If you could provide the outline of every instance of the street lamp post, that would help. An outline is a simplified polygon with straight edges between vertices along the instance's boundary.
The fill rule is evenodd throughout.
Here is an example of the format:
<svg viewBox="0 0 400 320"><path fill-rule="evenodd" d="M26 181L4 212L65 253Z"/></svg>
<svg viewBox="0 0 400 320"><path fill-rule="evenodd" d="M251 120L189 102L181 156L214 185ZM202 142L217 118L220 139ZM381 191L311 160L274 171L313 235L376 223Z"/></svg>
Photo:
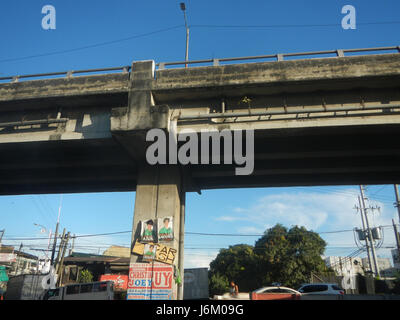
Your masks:
<svg viewBox="0 0 400 320"><path fill-rule="evenodd" d="M180 7L184 14L185 25L186 31L186 46L185 61L188 61L189 49L189 29L187 21L186 11L186 7L184 2L180 3ZM185 64L185 68L189 67L188 66L188 64Z"/></svg>
<svg viewBox="0 0 400 320"><path fill-rule="evenodd" d="M36 226L41 227L41 233L46 233L47 230L45 226L35 223L33 224Z"/></svg>

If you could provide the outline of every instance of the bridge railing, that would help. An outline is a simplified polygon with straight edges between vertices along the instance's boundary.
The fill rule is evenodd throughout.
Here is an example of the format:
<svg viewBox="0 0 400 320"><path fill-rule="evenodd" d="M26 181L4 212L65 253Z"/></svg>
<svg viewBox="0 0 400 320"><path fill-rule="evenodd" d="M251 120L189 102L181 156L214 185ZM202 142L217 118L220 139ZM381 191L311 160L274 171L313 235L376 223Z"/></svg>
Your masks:
<svg viewBox="0 0 400 320"><path fill-rule="evenodd" d="M121 71L124 73L128 73L132 67L128 66L123 66L121 67L102 68L98 69L76 70L65 71L61 72L45 73L35 74L21 75L2 77L0 77L0 81L12 80L10 81L13 82L19 82L20 79L35 78L44 78L46 77L51 78L55 76L59 76L72 77L77 74L82 74L87 73L85 74L101 73L113 71Z"/></svg>
<svg viewBox="0 0 400 320"><path fill-rule="evenodd" d="M254 60L258 60L275 59L275 61L284 61L285 58L290 57L299 57L320 56L320 58L331 58L332 56L340 58L345 56L346 53L361 53L361 55L366 52L392 51L388 53L393 53L393 51L400 53L400 46L394 46L390 47L365 48L353 49L342 49L323 51L304 52L296 53L290 53L276 54L253 56L240 57L226 58L217 58L202 60L183 61L171 62L163 62L156 64L159 70L163 70L167 66L174 66L183 65L187 66L197 64L211 64L214 66L219 66L221 62L229 62ZM327 55L332 55L328 57L323 57Z"/></svg>
<svg viewBox="0 0 400 320"><path fill-rule="evenodd" d="M343 49L323 51L292 53L276 54L253 56L226 58L219 58L200 60L169 62L165 62L157 63L158 70L163 70L167 66L176 66L183 65L187 66L199 64L211 64L218 67L221 63L243 61L260 60L273 59L273 61L283 61L287 58L292 57L309 57L318 56L322 58L330 58L335 57L339 58L344 57L346 53L361 53L361 55L366 52L370 53L384 51L388 53L393 53L393 50L400 54L400 46L394 46L390 47L365 48L355 49ZM14 82L18 82L22 79L47 78L51 78L55 76L60 76L71 77L77 74L89 74L116 71L121 71L124 73L128 73L132 67L128 66L123 66L121 67L104 68L98 69L76 70L58 72L34 74L0 77L0 83L9 81ZM325 55L331 55L328 57Z"/></svg>

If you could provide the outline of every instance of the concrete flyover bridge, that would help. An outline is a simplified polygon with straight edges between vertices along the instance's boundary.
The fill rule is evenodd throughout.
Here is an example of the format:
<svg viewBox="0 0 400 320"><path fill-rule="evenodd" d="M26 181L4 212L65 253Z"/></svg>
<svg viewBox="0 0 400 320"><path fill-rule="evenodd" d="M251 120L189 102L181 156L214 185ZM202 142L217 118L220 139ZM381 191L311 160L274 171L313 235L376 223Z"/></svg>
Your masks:
<svg viewBox="0 0 400 320"><path fill-rule="evenodd" d="M113 191L136 191L133 240L137 238L137 227L140 220L173 215L176 229L173 246L179 250L177 257L178 265L183 268L183 229L185 192L216 188L398 183L400 179L400 48L394 47L282 54L264 56L182 62L158 63L151 61L138 61L127 67L92 70L86 70L0 78L0 193L4 195L17 194ZM150 142L146 142L146 132L156 127L166 132L182 133L186 128L199 133L203 130L254 130L254 172L250 175L235 175L236 164L147 165L145 154ZM132 263L138 256L132 255Z"/></svg>

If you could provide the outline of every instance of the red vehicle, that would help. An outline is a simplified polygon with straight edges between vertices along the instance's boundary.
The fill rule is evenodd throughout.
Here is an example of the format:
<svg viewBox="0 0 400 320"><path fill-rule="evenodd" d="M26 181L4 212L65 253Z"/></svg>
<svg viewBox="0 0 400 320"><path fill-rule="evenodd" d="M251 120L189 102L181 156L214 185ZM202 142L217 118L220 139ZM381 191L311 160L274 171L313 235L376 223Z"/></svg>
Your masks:
<svg viewBox="0 0 400 320"><path fill-rule="evenodd" d="M264 287L251 292L250 295L250 300L299 300L301 296L301 293L293 289L285 287L280 287L274 286L276 287Z"/></svg>

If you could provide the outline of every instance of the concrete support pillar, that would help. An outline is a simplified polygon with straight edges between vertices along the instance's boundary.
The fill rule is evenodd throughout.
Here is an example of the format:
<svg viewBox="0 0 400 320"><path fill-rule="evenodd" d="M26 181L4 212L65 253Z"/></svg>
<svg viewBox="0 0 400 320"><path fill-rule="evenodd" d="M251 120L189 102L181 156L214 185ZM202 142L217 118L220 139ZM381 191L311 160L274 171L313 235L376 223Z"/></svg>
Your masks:
<svg viewBox="0 0 400 320"><path fill-rule="evenodd" d="M174 264L178 269L181 275L182 285L178 287L173 278L173 268L168 263L143 261L143 256L136 253L131 253L131 264L128 283L128 299L155 299L163 286L159 284L163 281L169 280L167 290L169 299L183 299L183 293L183 242L184 238L183 229L184 204L185 194L183 187L183 169L176 165L149 166L145 157L147 148L151 142L146 142L146 135L150 129L156 128L164 130L167 135L170 129L171 112L168 106L155 104L152 90L155 84L155 61L140 61L132 63L132 71L130 75L130 85L128 103L126 107L113 109L111 119L111 131L114 137L129 153L137 169L137 182L132 239L132 247L140 237L141 223L151 219L156 223L157 218L173 217L173 225L174 237L173 241L161 243L176 250ZM154 285L158 282L158 288L150 284L152 280Z"/></svg>
<svg viewBox="0 0 400 320"><path fill-rule="evenodd" d="M163 218L169 216L173 216L174 240L165 244L170 247L176 249L176 254L174 264L180 271L182 280L182 284L178 286L172 278L172 300L183 299L183 255L183 233L181 230L185 221L181 221L181 216L184 216L184 203L185 193L183 189L182 176L179 166L160 166L152 167L148 166L142 168L139 172L135 203L132 236L132 246L140 237L140 230L141 222L151 219L157 222L157 218ZM130 273L130 279L135 270L135 263L143 262L142 256L132 253L130 261L133 267ZM147 262L151 265L153 262Z"/></svg>

